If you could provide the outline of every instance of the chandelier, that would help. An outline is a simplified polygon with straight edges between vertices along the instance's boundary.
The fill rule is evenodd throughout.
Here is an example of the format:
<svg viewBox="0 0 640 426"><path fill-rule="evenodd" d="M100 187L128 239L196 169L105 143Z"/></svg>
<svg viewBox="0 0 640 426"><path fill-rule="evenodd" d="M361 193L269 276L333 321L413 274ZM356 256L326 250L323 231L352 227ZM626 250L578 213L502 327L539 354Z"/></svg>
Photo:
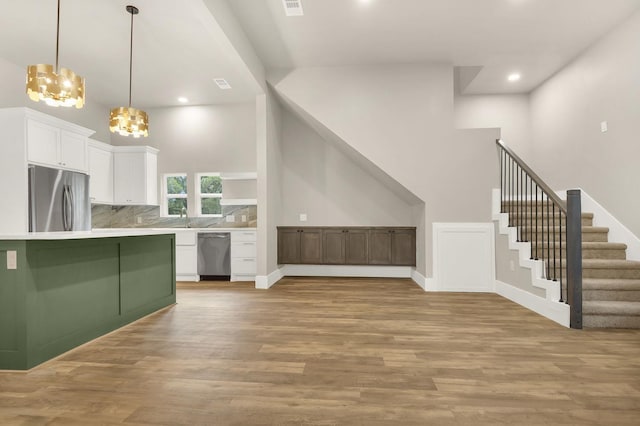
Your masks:
<svg viewBox="0 0 640 426"><path fill-rule="evenodd" d="M36 102L43 101L48 105L56 107L60 106L69 107L74 106L78 109L84 107L85 97L85 82L84 78L76 74L72 70L65 68L59 68L58 60L59 52L60 0L58 0L57 5L56 55L55 56L55 67L48 64L29 65L27 69L26 84L26 91L30 99Z"/></svg>
<svg viewBox="0 0 640 426"><path fill-rule="evenodd" d="M133 39L133 16L139 13L139 9L134 6L129 5L125 8L131 15L130 53L129 82L129 102L128 107L119 107L111 109L110 114L110 120L109 127L111 132L126 136L130 135L136 138L148 136L148 116L145 111L131 107L132 81L132 61Z"/></svg>

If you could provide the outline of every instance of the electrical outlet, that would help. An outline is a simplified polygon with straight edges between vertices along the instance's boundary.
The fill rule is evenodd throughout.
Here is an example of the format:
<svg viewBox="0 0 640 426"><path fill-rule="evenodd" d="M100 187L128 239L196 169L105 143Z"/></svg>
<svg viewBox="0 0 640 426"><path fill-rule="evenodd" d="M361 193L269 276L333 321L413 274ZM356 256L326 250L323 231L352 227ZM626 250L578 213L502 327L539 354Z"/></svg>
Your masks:
<svg viewBox="0 0 640 426"><path fill-rule="evenodd" d="M142 218L141 216L137 216L136 218L136 222L137 224L141 224L142 222Z"/></svg>
<svg viewBox="0 0 640 426"><path fill-rule="evenodd" d="M299 215L299 221L303 222L307 221L307 214L303 213L302 213L300 214Z"/></svg>
<svg viewBox="0 0 640 426"><path fill-rule="evenodd" d="M603 121L600 123L601 131L603 133L608 131L608 125L607 121Z"/></svg>
<svg viewBox="0 0 640 426"><path fill-rule="evenodd" d="M14 250L8 250L6 254L7 254L7 269L12 270L18 269L17 268L17 252Z"/></svg>
<svg viewBox="0 0 640 426"><path fill-rule="evenodd" d="M235 216L233 215L227 215L226 218L226 222L235 222Z"/></svg>
<svg viewBox="0 0 640 426"><path fill-rule="evenodd" d="M247 217L246 215L242 215L241 218L241 222L247 222Z"/></svg>

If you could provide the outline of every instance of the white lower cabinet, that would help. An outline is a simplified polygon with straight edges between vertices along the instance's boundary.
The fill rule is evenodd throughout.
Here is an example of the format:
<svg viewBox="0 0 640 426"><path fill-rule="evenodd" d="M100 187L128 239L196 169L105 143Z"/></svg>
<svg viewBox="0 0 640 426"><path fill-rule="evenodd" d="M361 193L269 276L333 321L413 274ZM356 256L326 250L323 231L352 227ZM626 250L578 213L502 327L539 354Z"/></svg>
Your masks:
<svg viewBox="0 0 640 426"><path fill-rule="evenodd" d="M230 232L231 236L231 251L230 255L231 261L231 281L255 281L256 269L257 265L256 260L257 251L256 246L256 230L232 230L224 232ZM176 281L199 281L199 276L197 273L197 259L198 255L197 244L197 238L198 230L183 229L185 230L176 230ZM206 231L214 231L213 228Z"/></svg>
<svg viewBox="0 0 640 426"><path fill-rule="evenodd" d="M197 231L193 230L180 230L176 232L176 281L199 281L199 277L197 274Z"/></svg>
<svg viewBox="0 0 640 426"><path fill-rule="evenodd" d="M257 266L256 258L257 254L256 241L256 230L235 230L231 232L231 281L255 281Z"/></svg>

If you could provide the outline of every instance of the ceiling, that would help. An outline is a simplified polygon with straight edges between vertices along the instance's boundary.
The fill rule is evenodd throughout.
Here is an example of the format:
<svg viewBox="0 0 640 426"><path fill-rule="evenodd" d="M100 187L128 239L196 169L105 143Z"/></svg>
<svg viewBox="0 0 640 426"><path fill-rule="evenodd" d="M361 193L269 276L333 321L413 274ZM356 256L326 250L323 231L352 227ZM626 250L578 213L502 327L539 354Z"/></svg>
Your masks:
<svg viewBox="0 0 640 426"><path fill-rule="evenodd" d="M533 89L611 29L640 8L640 0L359 0L301 0L305 16L286 17L281 0L234 0L229 2L261 58L267 67L298 67L432 62L446 62L461 67L482 67L463 91L468 94L526 92ZM523 77L517 84L506 82L507 74L518 71Z"/></svg>
<svg viewBox="0 0 640 426"><path fill-rule="evenodd" d="M639 0L446 0L302 0L305 16L286 18L282 0L225 0L266 68L437 62L452 63L462 71L465 94L528 92L554 73L596 40L640 8ZM86 78L88 100L110 107L126 105L128 98L130 16L124 8L130 2L141 10L134 20L133 81L133 106L143 108L179 105L178 96L187 96L190 105L252 101L260 89L222 32L219 20L223 19L228 29L229 17L214 17L207 5L226 3L222 0L61 0L60 65L71 69ZM21 67L38 63L55 63L56 0L2 0L4 22L0 26L0 57ZM219 77L225 78L234 89L221 91L212 81ZM506 83L506 74L515 71L522 73L522 80L515 84Z"/></svg>
<svg viewBox="0 0 640 426"><path fill-rule="evenodd" d="M132 106L142 108L179 105L177 97L187 96L190 105L254 101L256 92L256 84L246 77L232 57L234 53L220 39L217 24L203 0L61 0L59 63L61 67L69 68L86 79L86 96L88 100L112 107L127 105L129 86L130 15L124 6L134 4L141 11L134 18L133 73ZM0 57L26 69L27 65L39 63L55 64L56 20L57 0L2 0L3 18L0 27ZM232 85L232 90L220 90L212 79L220 77L226 79Z"/></svg>

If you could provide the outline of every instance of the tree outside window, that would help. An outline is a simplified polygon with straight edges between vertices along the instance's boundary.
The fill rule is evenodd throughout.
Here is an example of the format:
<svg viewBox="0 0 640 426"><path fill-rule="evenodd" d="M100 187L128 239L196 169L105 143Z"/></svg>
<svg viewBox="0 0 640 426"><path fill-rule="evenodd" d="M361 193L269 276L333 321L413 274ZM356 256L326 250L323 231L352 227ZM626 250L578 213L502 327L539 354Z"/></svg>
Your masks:
<svg viewBox="0 0 640 426"><path fill-rule="evenodd" d="M164 176L165 192L164 197L166 201L166 209L165 211L168 216L180 216L187 211L188 206L187 199L188 193L187 178L187 174L166 174Z"/></svg>
<svg viewBox="0 0 640 426"><path fill-rule="evenodd" d="M202 173L197 175L199 184L197 187L198 193L197 201L199 202L198 214L199 216L220 217L222 216L222 210L220 202L222 197L222 180L219 173Z"/></svg>

